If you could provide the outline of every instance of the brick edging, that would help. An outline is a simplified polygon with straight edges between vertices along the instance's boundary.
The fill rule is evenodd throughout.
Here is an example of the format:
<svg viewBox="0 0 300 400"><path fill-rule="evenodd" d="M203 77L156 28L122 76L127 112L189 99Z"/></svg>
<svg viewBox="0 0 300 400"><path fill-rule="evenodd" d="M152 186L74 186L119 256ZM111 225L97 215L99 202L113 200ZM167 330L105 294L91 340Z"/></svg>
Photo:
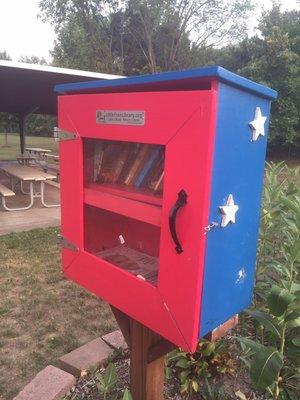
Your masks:
<svg viewBox="0 0 300 400"><path fill-rule="evenodd" d="M121 348L125 349L127 347L121 331L117 330L105 335L101 338L97 338L62 356L58 359L57 366L49 365L39 372L20 392L13 400L59 400L63 396L67 394L76 383L76 378L80 375L82 371L104 364L108 357L111 356L114 350Z"/></svg>

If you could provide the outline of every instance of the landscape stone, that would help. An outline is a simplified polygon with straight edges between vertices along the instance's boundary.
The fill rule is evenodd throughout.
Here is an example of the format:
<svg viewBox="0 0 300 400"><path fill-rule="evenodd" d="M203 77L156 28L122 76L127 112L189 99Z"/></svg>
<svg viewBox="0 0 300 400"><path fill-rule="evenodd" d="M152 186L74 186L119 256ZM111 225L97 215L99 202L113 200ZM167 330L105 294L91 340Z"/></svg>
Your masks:
<svg viewBox="0 0 300 400"><path fill-rule="evenodd" d="M113 353L113 349L111 349L101 338L97 338L59 358L57 363L60 368L76 376L80 376L81 372L90 368L99 366Z"/></svg>
<svg viewBox="0 0 300 400"><path fill-rule="evenodd" d="M13 400L60 400L62 396L68 393L71 388L75 385L76 381L74 376L62 370L51 365L49 365L37 374L30 383L26 385L23 389Z"/></svg>
<svg viewBox="0 0 300 400"><path fill-rule="evenodd" d="M102 339L109 345L115 349L120 349L118 348L125 349L127 348L127 344L121 331L120 330L116 330L116 331L111 332L103 336Z"/></svg>

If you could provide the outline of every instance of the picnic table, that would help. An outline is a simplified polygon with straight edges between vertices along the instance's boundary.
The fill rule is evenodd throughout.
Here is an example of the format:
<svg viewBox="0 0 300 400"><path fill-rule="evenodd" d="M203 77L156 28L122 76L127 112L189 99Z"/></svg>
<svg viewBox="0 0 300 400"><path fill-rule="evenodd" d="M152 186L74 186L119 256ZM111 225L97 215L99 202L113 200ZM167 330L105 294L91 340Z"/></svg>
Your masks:
<svg viewBox="0 0 300 400"><path fill-rule="evenodd" d="M29 155L23 154L19 155L18 154L17 159L18 163L22 165L30 165L30 163L35 161L36 159L36 157L28 154Z"/></svg>
<svg viewBox="0 0 300 400"><path fill-rule="evenodd" d="M50 151L52 150L47 149L31 147L26 147L26 151L27 151L29 155L35 155L39 157L40 158L45 158L45 155L52 152Z"/></svg>
<svg viewBox="0 0 300 400"><path fill-rule="evenodd" d="M47 204L45 200L45 182L53 180L57 177L55 175L49 174L39 170L33 167L21 165L6 165L0 167L0 169L6 173L10 177L12 192L16 184L20 183L20 189L23 194L29 195L30 201L29 205L25 207L13 208L8 207L4 202L3 204L4 208L8 211L25 210L30 208L33 206L35 198L39 198L43 206L48 208L51 207L56 207L60 204ZM25 182L29 182L29 191L26 191L23 186ZM39 190L35 191L34 183L38 183Z"/></svg>
<svg viewBox="0 0 300 400"><path fill-rule="evenodd" d="M59 160L59 155L51 154L48 153L46 154L45 155L46 158L51 160L51 159L58 162Z"/></svg>

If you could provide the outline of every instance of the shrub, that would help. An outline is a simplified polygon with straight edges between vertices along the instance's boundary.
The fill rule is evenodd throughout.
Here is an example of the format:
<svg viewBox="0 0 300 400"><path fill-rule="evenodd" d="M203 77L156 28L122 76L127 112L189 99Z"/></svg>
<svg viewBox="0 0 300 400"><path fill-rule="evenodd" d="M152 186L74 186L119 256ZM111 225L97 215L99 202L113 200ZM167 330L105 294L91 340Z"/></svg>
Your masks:
<svg viewBox="0 0 300 400"><path fill-rule="evenodd" d="M265 389L272 399L293 400L298 399L300 387L299 383L300 375L300 301L299 297L300 291L300 197L297 182L299 178L299 169L293 170L281 163L277 165L269 164L267 169L265 191L261 225L260 242L258 257L257 278L254 306L248 313L256 323L260 333L256 338L239 338L244 354L242 358L250 370L250 375L253 383L257 389Z"/></svg>

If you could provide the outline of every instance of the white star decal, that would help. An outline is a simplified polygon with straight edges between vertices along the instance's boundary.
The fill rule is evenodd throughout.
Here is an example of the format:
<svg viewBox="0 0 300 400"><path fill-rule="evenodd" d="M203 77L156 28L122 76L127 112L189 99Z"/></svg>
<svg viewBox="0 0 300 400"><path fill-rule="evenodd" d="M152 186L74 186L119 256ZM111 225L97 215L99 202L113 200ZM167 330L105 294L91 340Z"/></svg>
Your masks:
<svg viewBox="0 0 300 400"><path fill-rule="evenodd" d="M256 141L257 140L259 136L265 136L265 132L264 125L266 121L267 117L262 115L260 107L256 107L255 111L255 115L254 120L249 123L250 126L252 130L252 141Z"/></svg>
<svg viewBox="0 0 300 400"><path fill-rule="evenodd" d="M239 208L239 206L234 203L234 200L232 194L229 194L228 199L227 197L226 205L224 206L220 206L219 208L222 215L221 227L226 227L231 221L231 223L235 223L235 215Z"/></svg>

